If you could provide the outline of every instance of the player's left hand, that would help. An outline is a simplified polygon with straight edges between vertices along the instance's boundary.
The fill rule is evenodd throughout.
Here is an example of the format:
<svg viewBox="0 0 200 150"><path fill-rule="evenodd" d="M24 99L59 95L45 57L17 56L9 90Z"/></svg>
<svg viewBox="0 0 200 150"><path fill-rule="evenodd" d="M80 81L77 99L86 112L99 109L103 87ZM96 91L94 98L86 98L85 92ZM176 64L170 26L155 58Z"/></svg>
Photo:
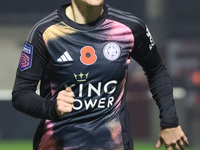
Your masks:
<svg viewBox="0 0 200 150"><path fill-rule="evenodd" d="M162 127L159 134L159 138L155 146L155 149L157 149L161 147L163 143L165 145L166 149L167 150L184 150L186 145L187 147L189 144L188 140L181 128L179 125L178 127L169 128L165 128L164 130Z"/></svg>

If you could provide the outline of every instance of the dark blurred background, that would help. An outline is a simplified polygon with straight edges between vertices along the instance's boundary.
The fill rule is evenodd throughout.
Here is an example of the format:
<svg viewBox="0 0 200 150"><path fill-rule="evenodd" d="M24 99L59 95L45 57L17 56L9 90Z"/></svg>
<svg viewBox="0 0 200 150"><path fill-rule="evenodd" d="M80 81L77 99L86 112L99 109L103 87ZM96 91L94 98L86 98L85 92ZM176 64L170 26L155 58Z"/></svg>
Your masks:
<svg viewBox="0 0 200 150"><path fill-rule="evenodd" d="M157 44L160 53L170 73L174 87L174 97L180 122L182 127L189 139L191 147L195 147L200 148L199 138L200 140L200 27L200 0L194 0L190 1L186 0L134 0L105 0L106 3L119 9L130 12L142 19L148 26L154 39ZM30 30L35 23L61 5L71 1L63 0L36 0L32 1L22 0L15 1L11 0L2 0L0 7L0 94L0 140L21 139L32 139L35 130L38 123L38 119L32 118L14 110L11 104L11 93L14 81L16 69L18 65L19 56L26 38ZM146 78L140 66L139 67L133 60L129 68L129 76L127 101L131 117L131 124L133 136L137 140L147 141L155 143L159 129L159 115L157 107L148 90L148 86Z"/></svg>

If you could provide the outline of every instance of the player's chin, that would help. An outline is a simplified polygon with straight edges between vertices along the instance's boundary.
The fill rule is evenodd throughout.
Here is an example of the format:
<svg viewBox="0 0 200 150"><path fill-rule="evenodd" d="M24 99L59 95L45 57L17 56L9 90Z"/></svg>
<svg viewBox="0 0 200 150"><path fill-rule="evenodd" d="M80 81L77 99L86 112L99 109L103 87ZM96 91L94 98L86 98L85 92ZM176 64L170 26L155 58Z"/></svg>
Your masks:
<svg viewBox="0 0 200 150"><path fill-rule="evenodd" d="M99 6L103 4L104 0L88 0L89 5L94 6Z"/></svg>

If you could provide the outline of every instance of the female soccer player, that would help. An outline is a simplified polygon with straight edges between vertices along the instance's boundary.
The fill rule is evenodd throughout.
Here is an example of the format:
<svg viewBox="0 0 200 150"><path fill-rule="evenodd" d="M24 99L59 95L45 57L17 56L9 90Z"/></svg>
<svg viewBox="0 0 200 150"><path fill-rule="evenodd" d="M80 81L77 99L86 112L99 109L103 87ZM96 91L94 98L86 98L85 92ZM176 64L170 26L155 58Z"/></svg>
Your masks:
<svg viewBox="0 0 200 150"><path fill-rule="evenodd" d="M27 39L22 51L13 92L13 97L12 101L15 108L34 117L41 118L41 121L35 134L33 148L37 150L133 150L133 145L129 125L127 109L125 102L128 66L131 58L140 64L143 68L147 76L150 89L157 104L160 110L161 128L158 142L155 147L157 149L164 143L167 150L176 150L180 149L184 150L184 146L189 144L179 124L172 95L172 86L167 71L161 60L156 48L155 44L147 27L141 20L129 13L118 10L104 4L104 0L72 0L71 4L67 4L62 6L37 23L32 29ZM40 88L40 96L35 93L36 88L39 81L41 81Z"/></svg>

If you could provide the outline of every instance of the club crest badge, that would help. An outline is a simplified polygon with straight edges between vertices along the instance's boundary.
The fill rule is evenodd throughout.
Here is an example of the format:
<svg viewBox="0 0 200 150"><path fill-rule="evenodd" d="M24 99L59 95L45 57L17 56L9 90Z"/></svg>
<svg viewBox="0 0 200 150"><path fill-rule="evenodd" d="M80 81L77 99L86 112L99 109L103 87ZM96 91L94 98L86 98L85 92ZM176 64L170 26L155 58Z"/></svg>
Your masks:
<svg viewBox="0 0 200 150"><path fill-rule="evenodd" d="M110 42L106 44L103 49L103 53L106 58L111 61L117 60L120 56L121 54L121 49L119 45L117 43L113 42Z"/></svg>
<svg viewBox="0 0 200 150"><path fill-rule="evenodd" d="M30 68L32 65L32 60L33 50L33 46L27 43L24 45L23 51L22 51L19 63L19 68L22 72L23 71Z"/></svg>

